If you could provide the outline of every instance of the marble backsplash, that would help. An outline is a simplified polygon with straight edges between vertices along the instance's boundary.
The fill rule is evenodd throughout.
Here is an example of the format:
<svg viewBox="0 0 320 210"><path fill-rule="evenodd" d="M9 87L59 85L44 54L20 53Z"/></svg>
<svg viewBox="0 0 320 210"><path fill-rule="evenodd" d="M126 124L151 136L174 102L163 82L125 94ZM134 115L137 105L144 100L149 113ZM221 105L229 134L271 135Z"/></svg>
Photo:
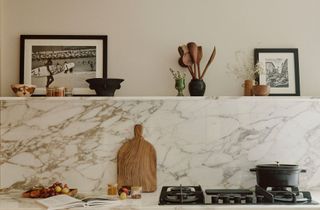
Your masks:
<svg viewBox="0 0 320 210"><path fill-rule="evenodd" d="M76 187L81 191L105 191L107 183L116 183L116 153L125 140L133 137L133 126L138 123L144 124L144 137L153 144L157 152L158 170L158 186L183 184L192 185L200 184L204 187L235 188L249 188L255 185L255 175L248 170L258 164L278 162L283 163L298 164L308 172L300 175L300 185L305 189L320 188L320 99L296 97L291 98L263 97L228 97L216 98L212 97L200 98L187 97L183 98L146 98L32 98L28 99L8 98L0 98L1 107L0 156L0 186L1 190L14 189L25 189L36 184L49 185L56 181L66 182L72 187Z"/></svg>

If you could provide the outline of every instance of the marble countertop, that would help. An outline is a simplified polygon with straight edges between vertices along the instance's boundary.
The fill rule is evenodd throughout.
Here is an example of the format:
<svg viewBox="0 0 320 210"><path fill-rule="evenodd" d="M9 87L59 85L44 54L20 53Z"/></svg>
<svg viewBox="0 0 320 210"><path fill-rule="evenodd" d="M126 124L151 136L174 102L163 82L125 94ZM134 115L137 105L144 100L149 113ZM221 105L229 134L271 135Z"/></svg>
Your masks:
<svg viewBox="0 0 320 210"><path fill-rule="evenodd" d="M134 210L145 209L151 210L155 209L168 210L199 209L213 210L218 209L225 209L223 210L232 209L248 209L252 210L257 209L271 210L277 208L282 210L297 209L316 209L320 210L320 205L274 205L270 206L266 205L229 205L225 206L207 205L203 205L165 206L159 206L158 204L159 192L153 193L143 194L142 199L129 199L121 201L117 201L116 203L109 206L97 207L91 207L85 209L96 210L118 210L122 209L129 210ZM35 199L21 198L21 192L15 192L13 193L4 193L0 194L0 210L45 210L45 208L40 205L36 203ZM315 191L311 192L315 201L320 201L320 191ZM78 210L85 208L73 208L71 209Z"/></svg>
<svg viewBox="0 0 320 210"><path fill-rule="evenodd" d="M179 101L188 100L186 101L195 100L251 100L300 100L305 101L316 100L316 101L320 100L320 96L202 96L198 97L186 96L182 97L172 96L125 96L119 97L87 96L59 97L50 97L40 96L38 97L0 97L0 101L22 101L31 100L35 101L39 100L62 101L77 101L81 100L86 101L114 100L118 101L127 100L136 100L140 101L149 100L175 100Z"/></svg>

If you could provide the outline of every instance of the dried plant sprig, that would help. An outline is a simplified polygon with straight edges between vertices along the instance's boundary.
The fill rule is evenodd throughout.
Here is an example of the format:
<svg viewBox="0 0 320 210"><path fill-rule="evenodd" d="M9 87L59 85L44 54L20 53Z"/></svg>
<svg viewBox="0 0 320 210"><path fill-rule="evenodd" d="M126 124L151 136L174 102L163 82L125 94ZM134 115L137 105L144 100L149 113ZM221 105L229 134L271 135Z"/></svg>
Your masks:
<svg viewBox="0 0 320 210"><path fill-rule="evenodd" d="M246 56L243 52L239 51L237 51L236 54L236 65L232 66L228 65L229 72L235 75L236 77L237 78L243 80L256 80L259 75L259 74L263 74L265 70L263 63L259 62L256 64L254 64L254 60L253 60L252 56Z"/></svg>
<svg viewBox="0 0 320 210"><path fill-rule="evenodd" d="M184 72L183 74L179 71L175 71L171 68L170 67L170 71L172 74L174 79L177 80L181 79L185 79L186 75Z"/></svg>

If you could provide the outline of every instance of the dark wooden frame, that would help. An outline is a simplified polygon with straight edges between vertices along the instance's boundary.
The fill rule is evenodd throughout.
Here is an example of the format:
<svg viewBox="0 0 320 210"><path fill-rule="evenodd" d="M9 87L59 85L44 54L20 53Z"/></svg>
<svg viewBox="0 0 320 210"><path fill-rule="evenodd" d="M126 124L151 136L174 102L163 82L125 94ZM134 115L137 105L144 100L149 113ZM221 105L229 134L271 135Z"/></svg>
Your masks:
<svg viewBox="0 0 320 210"><path fill-rule="evenodd" d="M300 84L299 69L299 65L298 48L258 48L254 49L254 62L256 65L259 61L259 54L262 53L293 53L294 61L294 65L295 83L295 93L293 94L288 93L288 94L285 93L281 94L277 93L273 94L271 92L270 96L300 96ZM259 77L257 77L256 79L258 83L259 81Z"/></svg>
<svg viewBox="0 0 320 210"><path fill-rule="evenodd" d="M108 36L106 35L21 35L20 38L20 79L19 77L20 83L24 83L24 68L25 62L24 64L25 58L24 54L25 50L25 40L34 39L38 39L59 40L69 40L67 39L74 40L102 40L103 42L103 49L102 64L103 70L102 68L103 74L103 78L107 78L108 76L107 65L108 67L108 59L107 61L108 55L108 49L107 51L108 45Z"/></svg>

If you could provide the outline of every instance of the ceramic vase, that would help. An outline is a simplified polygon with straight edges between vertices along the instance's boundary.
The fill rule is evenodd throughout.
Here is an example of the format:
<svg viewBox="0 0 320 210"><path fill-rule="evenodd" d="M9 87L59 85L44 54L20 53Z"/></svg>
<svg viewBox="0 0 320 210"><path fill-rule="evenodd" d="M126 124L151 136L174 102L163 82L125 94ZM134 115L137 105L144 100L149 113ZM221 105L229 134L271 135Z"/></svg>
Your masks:
<svg viewBox="0 0 320 210"><path fill-rule="evenodd" d="M252 80L245 80L243 85L244 89L244 96L253 96L253 89L254 81Z"/></svg>
<svg viewBox="0 0 320 210"><path fill-rule="evenodd" d="M176 79L175 82L175 88L178 92L177 96L184 96L183 91L185 88L185 79Z"/></svg>
<svg viewBox="0 0 320 210"><path fill-rule="evenodd" d="M206 89L206 85L204 81L199 79L192 79L189 84L188 87L190 95L191 96L204 96L205 91Z"/></svg>

